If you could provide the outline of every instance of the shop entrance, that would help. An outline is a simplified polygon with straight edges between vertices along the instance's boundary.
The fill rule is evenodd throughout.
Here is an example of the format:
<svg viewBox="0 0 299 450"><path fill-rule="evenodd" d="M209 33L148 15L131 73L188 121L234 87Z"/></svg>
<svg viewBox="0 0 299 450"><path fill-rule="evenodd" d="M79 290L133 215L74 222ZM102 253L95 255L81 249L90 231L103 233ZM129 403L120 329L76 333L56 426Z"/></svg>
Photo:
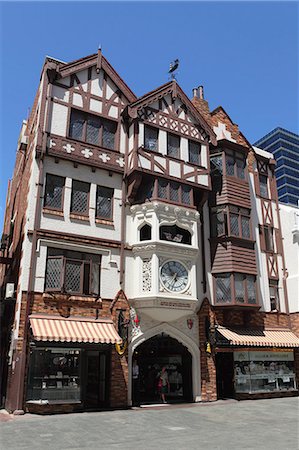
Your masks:
<svg viewBox="0 0 299 450"><path fill-rule="evenodd" d="M85 388L85 401L84 401L86 409L95 409L100 408L106 406L107 402L107 379L106 375L107 367L106 358L107 360L106 354L95 350L87 350L85 356L85 381L86 379Z"/></svg>
<svg viewBox="0 0 299 450"><path fill-rule="evenodd" d="M187 348L175 339L164 333L162 333L144 342L138 347L133 356L133 361L136 360L139 367L139 377L138 384L133 378L133 404L144 403L155 403L160 401L160 394L158 385L159 379L159 374L163 367L167 369L169 384L169 389L166 395L167 402L187 402L192 401L193 396L192 389L192 357Z"/></svg>
<svg viewBox="0 0 299 450"><path fill-rule="evenodd" d="M234 386L233 381L234 369L233 352L226 353L216 353L216 365L217 387L217 399L225 399L234 397Z"/></svg>

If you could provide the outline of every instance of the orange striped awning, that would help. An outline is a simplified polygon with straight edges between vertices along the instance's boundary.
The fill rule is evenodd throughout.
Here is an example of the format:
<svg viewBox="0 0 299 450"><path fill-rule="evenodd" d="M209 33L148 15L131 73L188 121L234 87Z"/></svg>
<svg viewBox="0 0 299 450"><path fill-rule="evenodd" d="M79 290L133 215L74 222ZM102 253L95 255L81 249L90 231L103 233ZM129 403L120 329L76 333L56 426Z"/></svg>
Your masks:
<svg viewBox="0 0 299 450"><path fill-rule="evenodd" d="M217 330L226 340L228 340L230 345L254 346L267 347L288 347L290 348L299 347L299 338L292 332L288 329L230 329L222 327L218 327Z"/></svg>
<svg viewBox="0 0 299 450"><path fill-rule="evenodd" d="M53 316L39 315L32 315L29 317L34 338L38 341L72 342L99 343L120 344L122 340L114 327L112 320L104 319L91 321L90 319L80 318L65 318Z"/></svg>

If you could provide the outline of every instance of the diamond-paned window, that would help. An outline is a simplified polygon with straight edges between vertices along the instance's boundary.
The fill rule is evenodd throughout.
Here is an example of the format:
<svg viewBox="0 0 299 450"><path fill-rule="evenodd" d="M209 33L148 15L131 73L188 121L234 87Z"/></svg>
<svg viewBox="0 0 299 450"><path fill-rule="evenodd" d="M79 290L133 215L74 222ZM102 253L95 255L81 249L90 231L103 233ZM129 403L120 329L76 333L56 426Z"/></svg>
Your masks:
<svg viewBox="0 0 299 450"><path fill-rule="evenodd" d="M249 275L247 275L246 278L247 287L247 291L248 303L252 304L256 304L256 289L255 280L255 276Z"/></svg>
<svg viewBox="0 0 299 450"><path fill-rule="evenodd" d="M245 159L236 159L236 165L237 173L237 177L241 179L245 179Z"/></svg>
<svg viewBox="0 0 299 450"><path fill-rule="evenodd" d="M102 218L107 218L112 219L112 207L113 193L113 189L105 187L99 186L97 188L96 209L96 216Z"/></svg>
<svg viewBox="0 0 299 450"><path fill-rule="evenodd" d="M73 110L71 114L70 125L70 129L69 133L70 137L74 139L83 140L83 136L84 124L85 122L83 113L79 111L75 110Z"/></svg>
<svg viewBox="0 0 299 450"><path fill-rule="evenodd" d="M200 156L201 148L200 144L193 141L189 141L188 143L189 149L189 162L193 164L200 165Z"/></svg>
<svg viewBox="0 0 299 450"><path fill-rule="evenodd" d="M65 178L55 175L47 174L46 179L46 184L44 202L44 206L47 207L60 210L62 209L62 205L63 193L65 182Z"/></svg>
<svg viewBox="0 0 299 450"><path fill-rule="evenodd" d="M84 214L88 213L90 185L89 183L81 182L82 181L73 180L72 185L71 209L71 212L79 213L83 213Z"/></svg>
<svg viewBox="0 0 299 450"><path fill-rule="evenodd" d="M48 258L47 262L46 271L45 282L45 286L46 290L60 290L61 288L62 277L63 259L62 257L51 257L53 258Z"/></svg>
<svg viewBox="0 0 299 450"><path fill-rule="evenodd" d="M239 236L239 215L237 214L230 213L230 229L231 235L235 236Z"/></svg>
<svg viewBox="0 0 299 450"><path fill-rule="evenodd" d="M268 180L267 176L259 174L260 192L261 197L265 198L269 198L268 187Z"/></svg>
<svg viewBox="0 0 299 450"><path fill-rule="evenodd" d="M168 140L167 143L167 153L168 155L173 157L178 158L180 157L180 137L169 133L167 135Z"/></svg>
<svg viewBox="0 0 299 450"><path fill-rule="evenodd" d="M232 156L226 155L226 175L233 176L234 176L234 158Z"/></svg>
<svg viewBox="0 0 299 450"><path fill-rule="evenodd" d="M175 182L171 182L170 185L170 200L174 201L175 202L179 202L179 184Z"/></svg>
<svg viewBox="0 0 299 450"><path fill-rule="evenodd" d="M188 186L183 185L181 190L182 202L182 203L190 205L191 203L191 188Z"/></svg>
<svg viewBox="0 0 299 450"><path fill-rule="evenodd" d="M99 144L99 139L100 129L101 125L100 118L96 116L88 116L87 119L86 140L88 143L96 145Z"/></svg>
<svg viewBox="0 0 299 450"><path fill-rule="evenodd" d="M65 276L64 285L66 292L72 292L77 293L81 292L81 288L80 284L82 279L81 272L83 266L83 262L80 261L66 260L65 269Z"/></svg>
<svg viewBox="0 0 299 450"><path fill-rule="evenodd" d="M158 129L156 128L150 127L146 125L144 127L144 147L149 150L154 151L158 151Z"/></svg>
<svg viewBox="0 0 299 450"><path fill-rule="evenodd" d="M99 295L100 283L100 271L101 255L89 254L54 248L48 248L48 252L45 279L45 291L54 291L66 293L77 293L88 295Z"/></svg>
<svg viewBox="0 0 299 450"><path fill-rule="evenodd" d="M241 216L241 221L242 233L242 237L246 238L250 238L250 218L246 216Z"/></svg>
<svg viewBox="0 0 299 450"><path fill-rule="evenodd" d="M158 197L161 198L167 198L167 188L168 184L167 181L160 179L158 181Z"/></svg>
<svg viewBox="0 0 299 450"><path fill-rule="evenodd" d="M245 275L236 273L234 276L235 286L235 296L236 302L240 302L244 303L245 299L244 279L244 276Z"/></svg>
<svg viewBox="0 0 299 450"><path fill-rule="evenodd" d="M231 302L231 287L230 274L224 274L220 275L217 275L216 280L216 301L219 302L223 302L227 303Z"/></svg>
<svg viewBox="0 0 299 450"><path fill-rule="evenodd" d="M110 121L106 120L103 120L102 142L103 147L111 149L114 149L115 142L116 126L117 126L115 122Z"/></svg>

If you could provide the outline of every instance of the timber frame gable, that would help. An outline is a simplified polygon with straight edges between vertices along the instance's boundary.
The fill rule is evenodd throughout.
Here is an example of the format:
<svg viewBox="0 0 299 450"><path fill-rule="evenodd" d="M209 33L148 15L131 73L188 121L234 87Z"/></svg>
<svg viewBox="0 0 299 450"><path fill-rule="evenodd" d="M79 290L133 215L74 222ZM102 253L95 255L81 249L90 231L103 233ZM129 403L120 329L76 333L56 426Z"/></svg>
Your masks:
<svg viewBox="0 0 299 450"><path fill-rule="evenodd" d="M132 120L136 119L166 129L171 132L176 132L192 139L198 139L204 141L210 140L215 146L216 142L216 138L215 134L210 126L183 91L176 81L173 80L165 84L139 98L134 102L129 105L124 113L126 117ZM188 120L180 118L182 112L189 114L194 119L194 123ZM176 98L182 103L178 106L176 103ZM167 96L170 97L170 101L167 101ZM152 104L156 104L155 108Z"/></svg>

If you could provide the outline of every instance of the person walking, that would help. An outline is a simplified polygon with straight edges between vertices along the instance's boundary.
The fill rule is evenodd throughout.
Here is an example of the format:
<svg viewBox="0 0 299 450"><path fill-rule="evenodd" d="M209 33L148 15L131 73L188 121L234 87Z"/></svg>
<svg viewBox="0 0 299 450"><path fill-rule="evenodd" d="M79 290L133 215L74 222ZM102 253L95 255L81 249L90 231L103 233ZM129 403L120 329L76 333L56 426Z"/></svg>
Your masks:
<svg viewBox="0 0 299 450"><path fill-rule="evenodd" d="M166 395L169 391L169 387L170 387L168 378L168 374L165 366L164 366L161 371L159 376L159 380L158 384L160 392L161 398L161 399L164 404L167 403L165 397L165 393Z"/></svg>
<svg viewBox="0 0 299 450"><path fill-rule="evenodd" d="M133 406L140 406L140 385L139 372L139 368L138 364L136 360L134 360L133 363L132 371L133 385Z"/></svg>

